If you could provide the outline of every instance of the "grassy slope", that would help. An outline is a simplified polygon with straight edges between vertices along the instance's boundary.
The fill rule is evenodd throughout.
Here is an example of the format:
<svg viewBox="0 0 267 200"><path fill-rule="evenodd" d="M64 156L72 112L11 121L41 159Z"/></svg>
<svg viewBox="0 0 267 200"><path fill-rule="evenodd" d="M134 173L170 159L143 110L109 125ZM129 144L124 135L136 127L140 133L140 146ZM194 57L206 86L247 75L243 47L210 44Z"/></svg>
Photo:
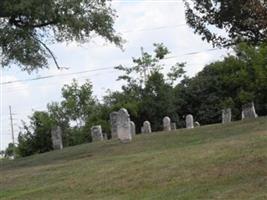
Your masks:
<svg viewBox="0 0 267 200"><path fill-rule="evenodd" d="M87 144L47 153L13 161L2 162L0 168L0 199L18 199L23 200L40 199L103 199L112 200L119 199L123 200L132 199L182 199L224 199L267 199L267 118L260 118L252 121L238 122L227 125L212 125L190 130L181 130L169 133L155 133L148 135L136 136L131 144L121 144L117 141L107 141L103 143Z"/></svg>

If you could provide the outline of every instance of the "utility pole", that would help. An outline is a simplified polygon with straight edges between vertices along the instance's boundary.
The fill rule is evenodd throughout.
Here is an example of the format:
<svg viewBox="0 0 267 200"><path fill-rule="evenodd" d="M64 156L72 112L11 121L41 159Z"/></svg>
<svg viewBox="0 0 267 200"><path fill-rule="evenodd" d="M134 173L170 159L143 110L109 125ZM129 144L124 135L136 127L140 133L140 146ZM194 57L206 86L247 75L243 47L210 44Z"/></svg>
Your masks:
<svg viewBox="0 0 267 200"><path fill-rule="evenodd" d="M15 145L14 132L13 123L13 119L12 115L11 106L9 106L10 117L11 127L12 140L14 147Z"/></svg>

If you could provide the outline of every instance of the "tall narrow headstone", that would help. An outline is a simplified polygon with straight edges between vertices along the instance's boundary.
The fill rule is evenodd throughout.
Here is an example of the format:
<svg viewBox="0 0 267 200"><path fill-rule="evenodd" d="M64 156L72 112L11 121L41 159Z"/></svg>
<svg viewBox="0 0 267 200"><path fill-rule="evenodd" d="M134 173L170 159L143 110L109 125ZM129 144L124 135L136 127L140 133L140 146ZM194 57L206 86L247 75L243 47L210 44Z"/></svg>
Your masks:
<svg viewBox="0 0 267 200"><path fill-rule="evenodd" d="M132 139L131 128L130 121L130 117L127 110L123 108L118 111L117 122L117 131L119 140L124 143L130 142Z"/></svg>
<svg viewBox="0 0 267 200"><path fill-rule="evenodd" d="M110 113L110 118L111 130L111 134L112 138L118 138L117 128L117 124L118 112L114 112Z"/></svg>
<svg viewBox="0 0 267 200"><path fill-rule="evenodd" d="M258 116L256 113L255 109L254 104L253 102L246 104L242 106L242 120L244 119L248 119L257 118Z"/></svg>
<svg viewBox="0 0 267 200"><path fill-rule="evenodd" d="M191 129L194 128L194 123L193 116L190 114L186 116L186 127L187 129Z"/></svg>
<svg viewBox="0 0 267 200"><path fill-rule="evenodd" d="M163 119L163 130L166 131L171 131L171 121L169 117L165 116Z"/></svg>
<svg viewBox="0 0 267 200"><path fill-rule="evenodd" d="M176 130L177 129L176 124L174 121L172 124L171 122L171 130Z"/></svg>
<svg viewBox="0 0 267 200"><path fill-rule="evenodd" d="M232 116L231 112L231 108L226 108L228 109L223 109L222 112L222 122L223 124L228 123L232 122L231 121Z"/></svg>
<svg viewBox="0 0 267 200"><path fill-rule="evenodd" d="M131 134L132 136L136 135L136 130L135 123L132 121L130 121L131 130Z"/></svg>
<svg viewBox="0 0 267 200"><path fill-rule="evenodd" d="M56 126L52 128L51 133L52 145L54 150L58 150L63 149L62 136L62 131L60 127L58 126Z"/></svg>
<svg viewBox="0 0 267 200"><path fill-rule="evenodd" d="M152 132L151 129L151 125L149 121L145 121L143 124L143 133L151 133Z"/></svg>
<svg viewBox="0 0 267 200"><path fill-rule="evenodd" d="M92 140L95 141L102 141L104 138L102 132L102 127L99 125L91 127L91 132Z"/></svg>

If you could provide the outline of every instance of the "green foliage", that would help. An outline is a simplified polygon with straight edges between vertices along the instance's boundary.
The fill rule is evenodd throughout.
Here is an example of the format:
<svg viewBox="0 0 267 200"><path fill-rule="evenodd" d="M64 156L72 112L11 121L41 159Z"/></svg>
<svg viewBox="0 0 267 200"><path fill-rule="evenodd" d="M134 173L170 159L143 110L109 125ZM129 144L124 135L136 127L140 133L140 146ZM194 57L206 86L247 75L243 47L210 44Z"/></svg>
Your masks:
<svg viewBox="0 0 267 200"><path fill-rule="evenodd" d="M56 1L52 0L1 0L0 5L0 46L3 58L1 66L10 66L14 63L20 66L22 70L30 72L36 69L40 69L48 66L47 58L52 57L57 67L59 67L52 51L45 45L57 42L68 42L75 41L81 43L88 42L93 34L101 36L105 39L120 46L122 40L115 32L113 28L115 15L115 11L110 8L110 3L105 0L98 1L92 0L60 0Z"/></svg>
<svg viewBox="0 0 267 200"><path fill-rule="evenodd" d="M137 58L133 58L133 63L134 65L130 67L125 67L121 65L114 68L123 72L124 72L124 75L119 76L118 80L125 80L130 85L135 85L144 86L150 75L154 72L161 71L162 67L159 63L159 61L165 57L166 55L170 53L168 49L161 43L155 43L154 46L155 47L153 55L146 52L145 53L142 46L141 49L141 57Z"/></svg>
<svg viewBox="0 0 267 200"><path fill-rule="evenodd" d="M185 127L185 116L188 114L193 114L195 120L203 124L209 124L221 122L221 110L225 108L231 108L234 120L240 119L241 109L242 105L248 102L254 101L257 112L260 116L267 114L267 61L266 57L267 53L267 46L263 45L256 47L242 43L235 48L236 56L227 56L224 60L212 63L208 65L194 77L190 78L185 75L185 63L178 64L172 67L169 73L165 76L162 71L163 65L160 64L156 54L163 55L170 51L161 44L157 45L153 55L146 53L141 57L133 60L134 66L127 68L120 68L128 78L127 84L123 85L121 91L109 92L103 99L103 103L98 102L92 93L92 84L88 81L81 85L75 80L70 84L63 87L62 92L62 102L54 102L48 105L48 113L34 113L30 125L24 127L24 134L20 134L19 141L19 148L22 156L50 150L50 129L52 125L57 124L63 129L63 139L65 147L90 142L92 141L91 134L91 127L95 125L101 125L103 132L110 138L110 131L109 116L110 112L119 110L121 108L126 108L131 116L131 120L135 122L138 133L145 119L151 122L153 131L158 131L162 130L162 120L164 116L168 116L180 127ZM138 70L142 70L143 63L150 63L152 68L146 80L144 85L140 84L135 80ZM175 85L174 82L181 81ZM46 136L49 132L49 138Z"/></svg>
<svg viewBox="0 0 267 200"><path fill-rule="evenodd" d="M41 153L46 152L52 149L51 134L51 129L54 125L55 122L50 118L48 113L47 112L35 111L31 117L30 116L30 121L28 126L25 122L23 128L19 134L18 139L18 154L21 156L26 156L31 155L37 153Z"/></svg>
<svg viewBox="0 0 267 200"><path fill-rule="evenodd" d="M16 156L16 147L13 143L9 143L8 146L3 153L5 158L11 158Z"/></svg>
<svg viewBox="0 0 267 200"><path fill-rule="evenodd" d="M65 85L62 89L62 95L64 100L62 102L61 100L61 105L63 112L68 118L69 122L71 120L75 121L77 126L82 126L87 119L87 118L91 116L94 111L94 108L96 104L96 100L92 95L93 91L92 90L92 84L91 84L88 79L83 85L79 86L77 81L74 79L72 83L69 85Z"/></svg>
<svg viewBox="0 0 267 200"><path fill-rule="evenodd" d="M236 44L243 41L255 44L259 44L267 41L267 1L251 0L200 0L194 0L192 1L184 0L186 8L186 19L189 26L193 28L195 32L201 35L203 40L206 40L218 46L226 46ZM227 34L218 34L219 31L215 30L225 30Z"/></svg>
<svg viewBox="0 0 267 200"><path fill-rule="evenodd" d="M173 90L172 86L167 83L166 82L162 73L158 72L153 72L155 73L152 73L147 82L144 89L142 98L140 116L143 121L148 120L151 122L153 130L161 130L162 128L162 120L164 116L169 116L174 120L176 119L175 112L174 98L173 94Z"/></svg>

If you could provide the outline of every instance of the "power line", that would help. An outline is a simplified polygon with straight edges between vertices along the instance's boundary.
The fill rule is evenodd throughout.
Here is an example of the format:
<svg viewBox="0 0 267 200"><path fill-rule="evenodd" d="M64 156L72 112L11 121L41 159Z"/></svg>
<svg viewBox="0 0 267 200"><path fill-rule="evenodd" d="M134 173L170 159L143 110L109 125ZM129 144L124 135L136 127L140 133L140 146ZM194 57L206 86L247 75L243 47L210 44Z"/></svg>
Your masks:
<svg viewBox="0 0 267 200"><path fill-rule="evenodd" d="M80 74L88 73L98 71L102 71L114 69L117 65L114 66L104 67L96 69L89 70L85 70L76 72L66 73L64 74L50 75L38 77L28 79L24 79L12 81L1 82L0 85L5 85L22 82L26 82L39 80L52 78L56 77L60 77L73 75ZM194 55L197 54L204 52L219 50L221 49L216 48L214 49L207 49L202 51L198 51L190 52L183 54L174 56L170 56L162 59L163 60L169 59L176 58L180 56Z"/></svg>
<svg viewBox="0 0 267 200"><path fill-rule="evenodd" d="M130 30L122 31L122 33L127 33L138 32L149 31L158 30L172 28L177 28L185 26L187 26L187 24L179 24L179 25L163 26L156 27L150 28L138 29L134 30Z"/></svg>

